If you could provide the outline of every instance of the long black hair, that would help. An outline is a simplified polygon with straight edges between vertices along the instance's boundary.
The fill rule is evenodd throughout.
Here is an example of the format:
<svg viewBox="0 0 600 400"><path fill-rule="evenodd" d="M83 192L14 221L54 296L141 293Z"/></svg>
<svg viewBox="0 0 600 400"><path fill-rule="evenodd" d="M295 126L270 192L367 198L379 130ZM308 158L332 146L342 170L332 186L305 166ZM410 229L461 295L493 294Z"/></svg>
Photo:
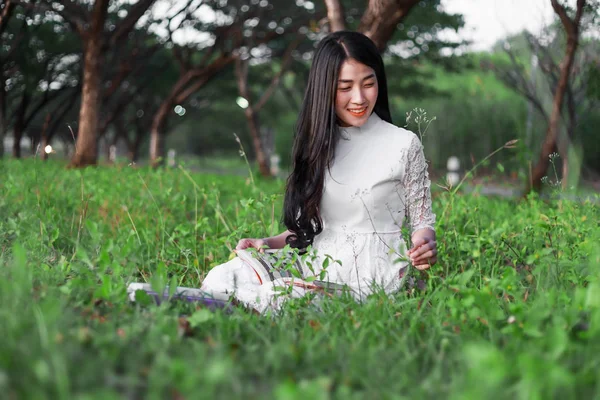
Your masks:
<svg viewBox="0 0 600 400"><path fill-rule="evenodd" d="M323 189L325 172L333 161L335 146L339 138L339 132L335 110L335 101L340 70L343 63L350 58L368 66L374 70L378 85L378 97L373 111L383 120L392 123L389 108L386 77L382 58L375 44L366 36L358 32L340 31L326 36L319 44L314 54L304 98L295 128L295 137L293 149L293 169L287 181L284 203L283 222L292 233L286 240L291 247L303 249L312 244L314 237L322 232L322 221L319 210Z"/></svg>

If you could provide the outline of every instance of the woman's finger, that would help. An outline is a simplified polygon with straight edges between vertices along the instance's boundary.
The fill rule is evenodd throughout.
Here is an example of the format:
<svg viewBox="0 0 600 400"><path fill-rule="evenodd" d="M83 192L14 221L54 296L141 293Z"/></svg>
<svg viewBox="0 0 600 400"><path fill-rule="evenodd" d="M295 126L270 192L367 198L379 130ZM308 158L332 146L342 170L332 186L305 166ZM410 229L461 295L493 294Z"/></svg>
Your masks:
<svg viewBox="0 0 600 400"><path fill-rule="evenodd" d="M422 257L423 254L436 248L436 243L435 241L431 241L421 246L409 254L412 260L415 260Z"/></svg>
<svg viewBox="0 0 600 400"><path fill-rule="evenodd" d="M421 271L426 270L430 268L430 265L428 264L422 264L420 265L415 265L414 267L419 270Z"/></svg>
<svg viewBox="0 0 600 400"><path fill-rule="evenodd" d="M408 252L408 254L411 254L412 253L422 246L432 241L431 238L427 237L423 237L415 240L412 247Z"/></svg>
<svg viewBox="0 0 600 400"><path fill-rule="evenodd" d="M437 255L437 251L434 247L434 249L428 251L419 256L414 258L413 261L414 264L419 264L423 262L426 262L431 259Z"/></svg>
<svg viewBox="0 0 600 400"><path fill-rule="evenodd" d="M252 239L244 238L246 239L241 239L238 243L236 247L236 250L243 250L248 248L255 247L253 242L255 241Z"/></svg>
<svg viewBox="0 0 600 400"><path fill-rule="evenodd" d="M434 257L426 261L421 261L413 265L416 269L420 270L424 270L429 268L437 263L437 257L434 256Z"/></svg>

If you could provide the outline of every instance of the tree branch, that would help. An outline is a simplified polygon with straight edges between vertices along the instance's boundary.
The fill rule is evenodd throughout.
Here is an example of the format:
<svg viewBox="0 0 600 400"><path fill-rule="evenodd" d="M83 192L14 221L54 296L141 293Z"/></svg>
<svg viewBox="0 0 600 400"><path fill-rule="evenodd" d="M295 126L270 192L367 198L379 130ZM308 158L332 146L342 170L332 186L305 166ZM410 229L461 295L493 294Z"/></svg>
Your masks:
<svg viewBox="0 0 600 400"><path fill-rule="evenodd" d="M555 12L559 17L563 26L569 37L569 38L573 35L577 35L580 21L583 14L583 10L585 5L585 0L577 0L577 9L575 17L573 20L569 17L564 7L556 0L551 0L551 4Z"/></svg>
<svg viewBox="0 0 600 400"><path fill-rule="evenodd" d="M4 7L2 9L0 13L0 34L2 34L6 28L11 17L14 9L15 5L11 0L7 0L3 2Z"/></svg>
<svg viewBox="0 0 600 400"><path fill-rule="evenodd" d="M137 22L154 2L156 0L140 0L132 6L127 15L119 24L110 36L109 41L110 44L113 45L122 39L126 35L131 31Z"/></svg>
<svg viewBox="0 0 600 400"><path fill-rule="evenodd" d="M327 10L327 17L329 21L330 29L331 32L341 31L346 29L345 26L344 10L341 4L340 0L324 0Z"/></svg>
<svg viewBox="0 0 600 400"><path fill-rule="evenodd" d="M230 63L234 61L235 57L232 55L223 55L218 59L213 62L207 67L203 69L201 74L199 73L195 74L200 77L198 80L179 93L175 98L175 103L181 103L185 101L190 96L198 90L203 86L212 78L226 66Z"/></svg>
<svg viewBox="0 0 600 400"><path fill-rule="evenodd" d="M358 31L371 38L377 46L381 53L384 51L387 43L395 31L397 24L405 18L411 10L420 0L369 0L368 7L362 18Z"/></svg>
<svg viewBox="0 0 600 400"><path fill-rule="evenodd" d="M270 84L254 107L254 109L256 112L260 111L265 104L272 95L279 84L281 78L286 71L290 63L292 56L293 51L297 48L301 41L301 36L297 35L296 37L290 44L286 50L282 58L280 69L276 75L273 78Z"/></svg>

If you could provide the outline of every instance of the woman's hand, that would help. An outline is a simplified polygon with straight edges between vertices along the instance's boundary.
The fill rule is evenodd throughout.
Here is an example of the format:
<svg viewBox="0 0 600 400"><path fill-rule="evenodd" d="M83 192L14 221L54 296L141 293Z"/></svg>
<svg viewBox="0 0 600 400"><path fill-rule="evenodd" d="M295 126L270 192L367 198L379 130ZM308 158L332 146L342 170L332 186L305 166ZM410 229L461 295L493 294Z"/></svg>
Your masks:
<svg viewBox="0 0 600 400"><path fill-rule="evenodd" d="M269 247L266 239L265 239L244 238L239 241L236 247L236 250L241 250L249 248L254 248L258 250L259 252L263 252L265 247Z"/></svg>
<svg viewBox="0 0 600 400"><path fill-rule="evenodd" d="M420 270L425 270L437 262L437 246L435 234L431 229L423 229L415 232L412 237L413 247L408 252L408 254L414 267Z"/></svg>

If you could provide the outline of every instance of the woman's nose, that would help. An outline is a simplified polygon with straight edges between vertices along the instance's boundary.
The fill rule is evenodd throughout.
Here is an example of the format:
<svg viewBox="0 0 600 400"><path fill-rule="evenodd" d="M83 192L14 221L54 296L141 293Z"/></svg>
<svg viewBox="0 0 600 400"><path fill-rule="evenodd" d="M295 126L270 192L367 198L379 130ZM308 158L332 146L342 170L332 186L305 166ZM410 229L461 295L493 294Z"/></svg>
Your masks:
<svg viewBox="0 0 600 400"><path fill-rule="evenodd" d="M363 92L361 88L357 88L359 89L354 90L352 95L351 102L357 105L361 105L364 103L365 99L364 93Z"/></svg>

